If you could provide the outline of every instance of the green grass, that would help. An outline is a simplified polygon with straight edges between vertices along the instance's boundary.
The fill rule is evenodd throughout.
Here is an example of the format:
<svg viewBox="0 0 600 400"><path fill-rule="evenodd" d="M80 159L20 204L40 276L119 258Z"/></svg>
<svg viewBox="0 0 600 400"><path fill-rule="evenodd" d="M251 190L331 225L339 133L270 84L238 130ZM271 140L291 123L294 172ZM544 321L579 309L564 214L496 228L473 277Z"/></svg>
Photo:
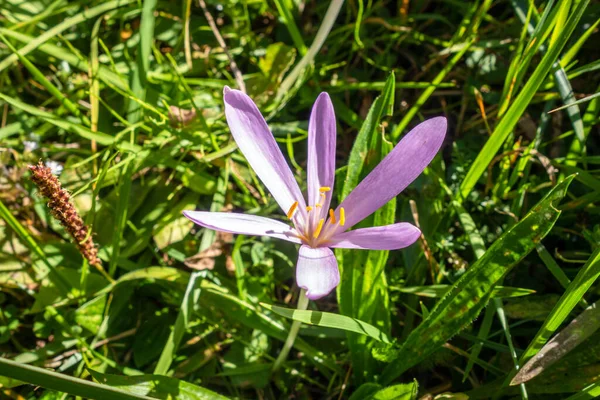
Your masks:
<svg viewBox="0 0 600 400"><path fill-rule="evenodd" d="M341 399L415 399L448 391L458 398L587 399L600 395L600 337L596 313L583 310L599 301L600 241L600 96L599 5L588 0L442 1L204 1L218 31L214 33L199 2L154 0L74 1L56 0L3 1L0 12L0 398L21 399L111 398L244 399L324 398ZM233 142L223 114L222 88L237 86L240 72L247 91L264 114L300 185L305 191L307 126L311 105L321 91L330 93L338 119L336 189L333 204L338 204L410 128L430 117L446 115L450 126L443 150L419 179L364 223L376 226L403 220L420 225L424 239L403 251L337 251L342 280L336 294L309 303L307 311L294 310L299 293L294 277L297 250L293 244L262 238L222 234L199 228L183 217L183 210L235 211L279 218L283 215ZM64 229L54 219L30 179L27 166L41 161L61 166L59 178L92 231L104 266L102 273L86 263ZM302 327L282 368L272 368L293 325ZM520 385L510 386L517 369L535 361L543 371ZM196 115L187 122L178 121L170 106ZM569 340L571 330L584 338Z"/></svg>

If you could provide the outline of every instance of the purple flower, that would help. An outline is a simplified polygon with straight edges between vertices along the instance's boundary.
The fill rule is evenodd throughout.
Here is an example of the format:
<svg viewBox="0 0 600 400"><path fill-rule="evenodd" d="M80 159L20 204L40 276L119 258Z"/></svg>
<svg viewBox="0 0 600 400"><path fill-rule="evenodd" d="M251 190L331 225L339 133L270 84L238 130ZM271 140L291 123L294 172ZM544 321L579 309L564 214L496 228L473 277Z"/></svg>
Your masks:
<svg viewBox="0 0 600 400"><path fill-rule="evenodd" d="M306 290L307 298L315 300L327 295L339 284L340 276L336 259L331 248L394 250L406 247L414 243L420 235L420 230L409 222L347 231L395 197L422 173L441 147L446 131L446 119L442 117L432 118L420 124L407 134L381 162L335 209L330 208L335 173L336 120L332 103L327 93L321 93L313 107L309 123L308 142L307 203L273 136L259 110L250 98L242 92L225 87L224 91L225 113L233 137L250 165L292 222L292 226L279 221L259 216L233 213L186 211L185 216L201 226L220 231L240 234L269 236L301 244L296 273L297 285Z"/></svg>

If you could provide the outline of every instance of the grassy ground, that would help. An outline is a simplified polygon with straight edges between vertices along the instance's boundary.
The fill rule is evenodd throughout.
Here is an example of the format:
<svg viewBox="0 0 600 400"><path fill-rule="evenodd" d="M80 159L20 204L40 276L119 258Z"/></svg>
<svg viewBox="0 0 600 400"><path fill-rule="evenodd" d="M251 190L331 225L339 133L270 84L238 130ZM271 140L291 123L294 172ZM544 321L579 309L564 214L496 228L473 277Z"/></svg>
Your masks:
<svg viewBox="0 0 600 400"><path fill-rule="evenodd" d="M593 306L567 332L563 329L598 298L600 266L599 97L588 98L599 91L599 4L585 0L527 1L323 1L133 1L2 0L0 14L0 399L112 398L251 399L311 398L350 399L480 398L585 399L600 395L599 314ZM296 245L270 239L229 235L198 228L181 215L184 210L239 211L278 218L283 215L235 146L224 118L222 92L224 85L245 89L265 115L303 190L305 185L307 123L311 105L321 91L330 93L338 119L337 182L335 204L385 151L421 120L442 114L449 119L448 137L442 151L425 173L369 224L408 221L420 225L424 235L414 246L398 252L337 251L343 278L337 292L309 304L308 317L283 368L270 371L291 325L289 309L295 308L298 291L294 278ZM27 167L40 161L53 168L91 232L82 239L96 242L101 265L86 262L67 231L52 216ZM541 351L540 375L519 386L508 386L516 370ZM368 147L353 146L358 135ZM352 150L359 156L346 168Z"/></svg>

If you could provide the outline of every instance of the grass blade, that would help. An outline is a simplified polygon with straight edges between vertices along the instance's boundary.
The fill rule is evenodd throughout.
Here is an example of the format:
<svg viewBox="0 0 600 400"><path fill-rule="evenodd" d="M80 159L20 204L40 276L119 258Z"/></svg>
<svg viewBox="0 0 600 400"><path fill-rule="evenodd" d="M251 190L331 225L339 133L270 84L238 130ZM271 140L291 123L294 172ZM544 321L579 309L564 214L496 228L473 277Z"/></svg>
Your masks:
<svg viewBox="0 0 600 400"><path fill-rule="evenodd" d="M363 321L342 315L326 312L292 309L261 303L261 306L284 317L307 324L338 329L368 336L378 341L386 343L391 343L389 337L383 332L374 326Z"/></svg>
<svg viewBox="0 0 600 400"><path fill-rule="evenodd" d="M547 342L550 337L561 325L580 301L591 286L600 276L600 248L597 248L585 264L580 270L567 289L544 322L542 326L521 357L520 361L521 366L539 352ZM517 384L514 378L511 384Z"/></svg>
<svg viewBox="0 0 600 400"><path fill-rule="evenodd" d="M557 206L567 192L567 188L573 179L571 175L552 190L519 222L497 239L481 258L463 274L446 296L438 302L428 317L412 332L394 357L395 361L388 365L383 373L382 382L391 381L435 351L468 324L478 315L490 298L493 289L502 278L521 260L534 249L536 244L549 232L561 213Z"/></svg>
<svg viewBox="0 0 600 400"><path fill-rule="evenodd" d="M93 18L106 12L135 2L135 0L113 0L101 4L95 7L86 10L72 17L66 19L59 24L54 26L28 43L18 51L21 56L25 56L29 53L34 50L47 41L59 35L66 30L87 20ZM18 54L12 54L0 62L0 72L8 67L19 59Z"/></svg>
<svg viewBox="0 0 600 400"><path fill-rule="evenodd" d="M41 368L8 360L0 357L0 376L3 376L15 379L35 385L81 397L100 400L109 398L115 400L150 399L150 397L129 393L125 391L96 383L51 371Z"/></svg>
<svg viewBox="0 0 600 400"><path fill-rule="evenodd" d="M513 129L545 78L552 69L561 52L584 13L590 0L583 0L578 4L565 24L565 28L563 33L549 49L540 62L530 78L500 122L495 128L493 133L475 159L461 185L457 196L459 201L465 199L473 189L504 142Z"/></svg>

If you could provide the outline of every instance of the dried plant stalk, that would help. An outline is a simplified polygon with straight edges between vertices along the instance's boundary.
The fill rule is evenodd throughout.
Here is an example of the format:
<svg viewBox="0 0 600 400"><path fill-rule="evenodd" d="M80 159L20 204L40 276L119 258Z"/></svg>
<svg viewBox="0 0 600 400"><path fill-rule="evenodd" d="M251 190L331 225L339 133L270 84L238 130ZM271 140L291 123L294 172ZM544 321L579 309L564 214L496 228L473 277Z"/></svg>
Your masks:
<svg viewBox="0 0 600 400"><path fill-rule="evenodd" d="M70 195L66 190L62 188L61 184L57 177L52 174L51 169L47 167L41 162L36 165L30 165L29 168L32 173L31 179L37 186L41 195L48 199L47 205L53 215L65 228L73 238L82 256L87 259L90 265L101 268L101 261L98 257L97 253L97 249L93 241L90 228L85 225L81 217L70 200Z"/></svg>

